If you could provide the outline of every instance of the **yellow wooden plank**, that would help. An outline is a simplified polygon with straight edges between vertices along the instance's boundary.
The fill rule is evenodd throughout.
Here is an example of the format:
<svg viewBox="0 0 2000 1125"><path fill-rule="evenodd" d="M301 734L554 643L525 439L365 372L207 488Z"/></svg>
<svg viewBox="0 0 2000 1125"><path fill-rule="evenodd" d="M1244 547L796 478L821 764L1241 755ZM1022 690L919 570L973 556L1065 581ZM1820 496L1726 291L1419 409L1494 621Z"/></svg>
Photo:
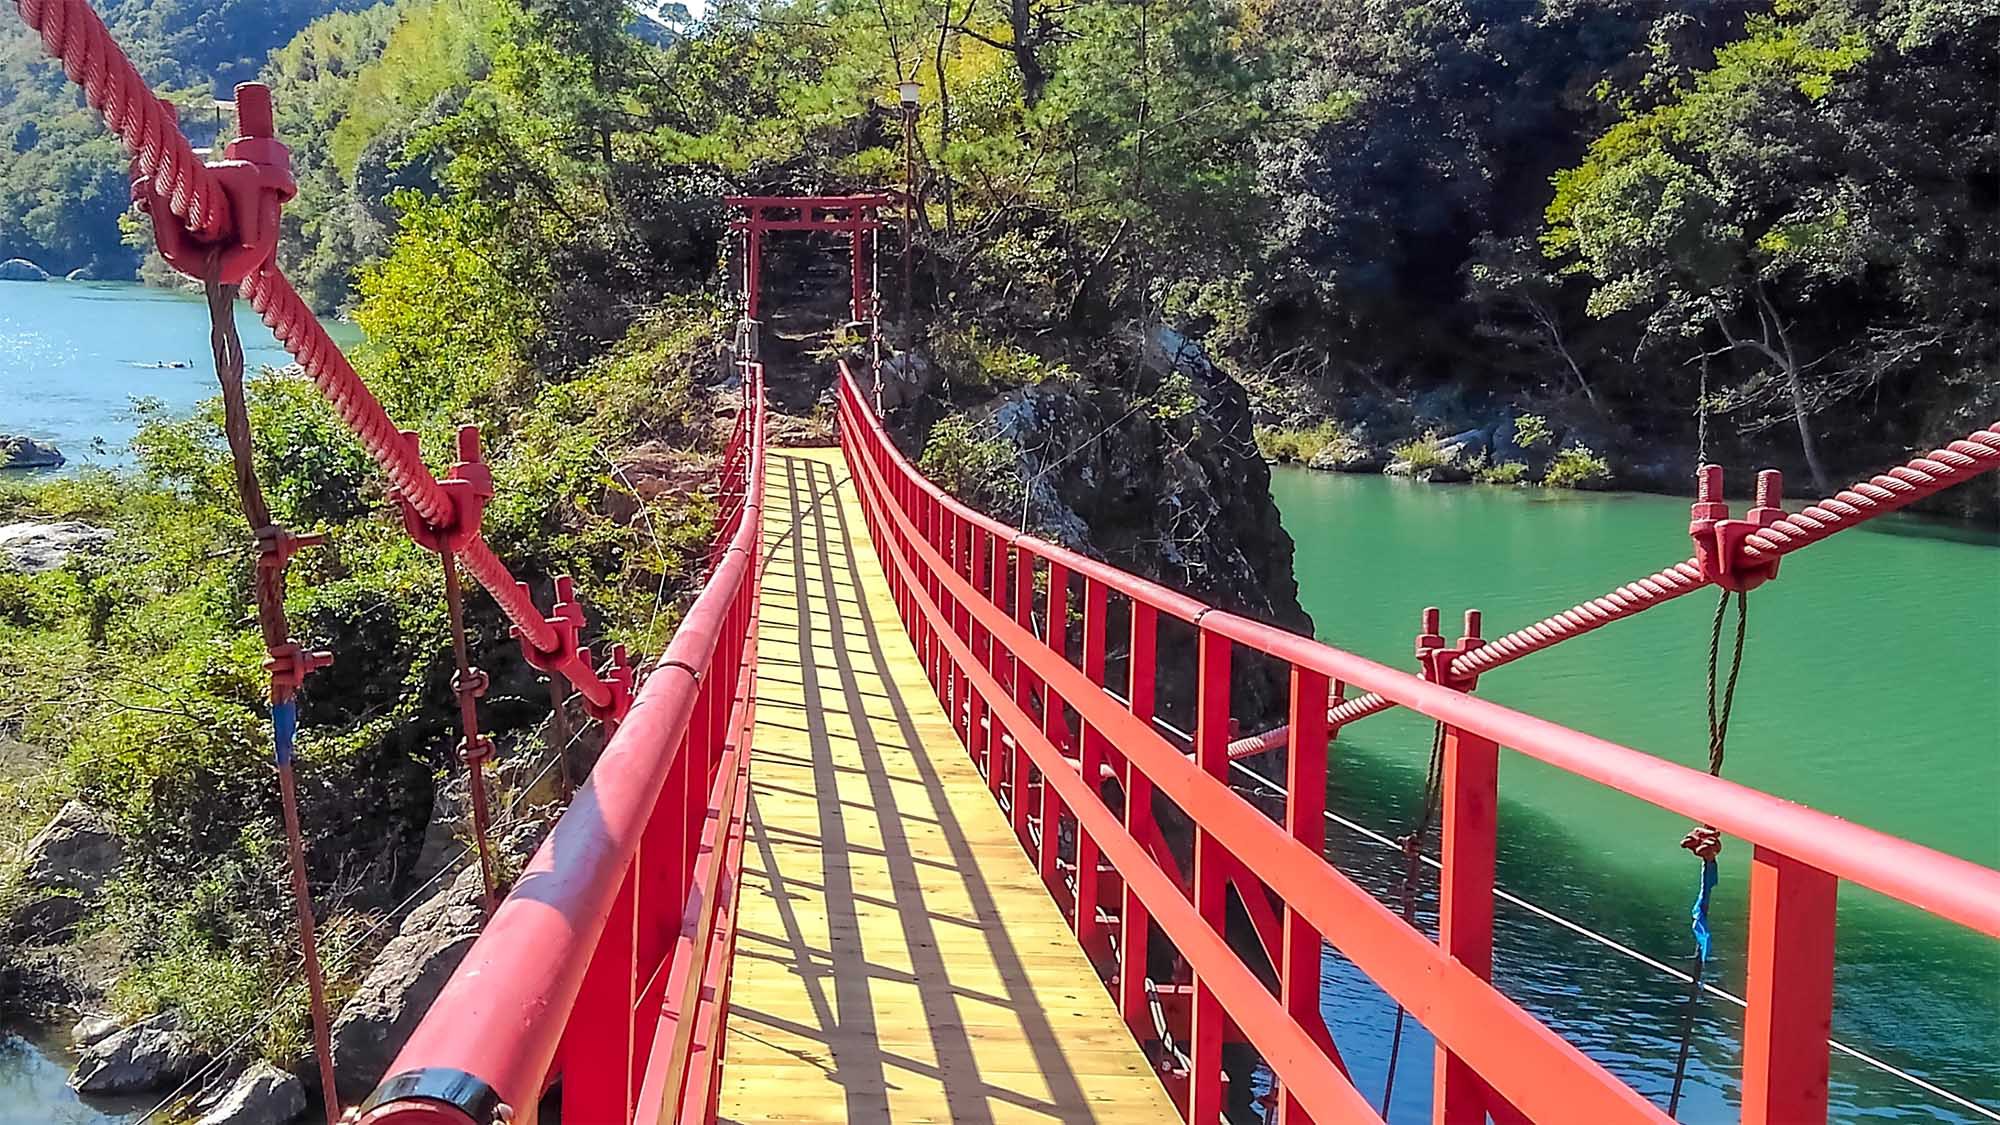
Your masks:
<svg viewBox="0 0 2000 1125"><path fill-rule="evenodd" d="M759 642L759 698L738 936L719 1114L727 1122L1178 1122L1175 1111L940 708L899 621L837 450L778 450L768 457L767 561Z"/></svg>

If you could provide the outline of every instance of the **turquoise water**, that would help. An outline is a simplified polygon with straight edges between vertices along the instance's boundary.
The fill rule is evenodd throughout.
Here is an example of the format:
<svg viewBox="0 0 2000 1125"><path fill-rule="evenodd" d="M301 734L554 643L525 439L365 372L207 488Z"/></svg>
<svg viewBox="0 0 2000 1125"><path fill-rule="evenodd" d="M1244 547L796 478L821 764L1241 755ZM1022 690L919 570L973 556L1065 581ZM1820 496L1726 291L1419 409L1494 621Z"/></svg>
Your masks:
<svg viewBox="0 0 2000 1125"><path fill-rule="evenodd" d="M97 1099L85 1101L65 1085L75 1059L63 1049L59 1033L24 1035L0 1031L0 1125L130 1125L141 1118L152 1104L141 1098Z"/></svg>
<svg viewBox="0 0 2000 1125"><path fill-rule="evenodd" d="M129 464L126 447L137 427L130 405L137 398L157 398L172 412L183 413L216 392L205 302L199 297L126 284L51 282L0 282L0 432L54 441L73 466ZM250 369L291 362L261 321L240 301L235 315ZM332 326L343 345L358 337L350 326Z"/></svg>
<svg viewBox="0 0 2000 1125"><path fill-rule="evenodd" d="M1746 653L1725 776L1989 867L2000 863L2000 545L1990 536L1895 519L1876 529L1843 534L1785 562L1780 579L1752 593ZM1395 480L1278 469L1273 492L1295 541L1302 599L1324 641L1406 668L1421 606L1440 605L1452 633L1463 608L1483 609L1490 637L1687 557L1687 504L1673 498L1418 485ZM1506 888L1673 965L1687 965L1687 918L1699 865L1676 845L1689 826L1683 819L1509 753L1503 756L1500 879ZM2000 1111L2000 946L1855 887L1842 888L1834 1036ZM1700 592L1487 675L1481 696L1698 768L1706 763L1705 660L1714 595ZM1664 1104L1685 985L1502 905L1496 975L1510 995ZM1430 730L1394 711L1355 726L1335 744L1329 807L1392 836L1403 830L1420 795ZM1734 1120L1740 1012L1717 1001L1703 1005L1683 1121ZM1837 1055L1833 1066L1837 1118L1874 1121L1980 1121L1980 1117ZM1347 967L1335 962L1326 1009L1363 1089L1379 1099L1391 1008ZM1711 980L1742 995L1745 846L1734 842L1724 851ZM1351 833L1330 825L1332 856L1364 882L1386 892L1401 870ZM1421 1121L1428 1111L1430 1042L1405 1044L1394 1118Z"/></svg>

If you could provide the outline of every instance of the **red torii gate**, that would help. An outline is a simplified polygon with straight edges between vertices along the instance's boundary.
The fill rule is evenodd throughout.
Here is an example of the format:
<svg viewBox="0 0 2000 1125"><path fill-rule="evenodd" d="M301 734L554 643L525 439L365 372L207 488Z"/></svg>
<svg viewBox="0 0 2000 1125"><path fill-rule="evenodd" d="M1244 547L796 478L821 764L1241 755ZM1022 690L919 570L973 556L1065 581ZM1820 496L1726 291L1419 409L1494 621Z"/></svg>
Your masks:
<svg viewBox="0 0 2000 1125"><path fill-rule="evenodd" d="M851 247L851 319L858 322L872 320L872 232L882 225L875 217L876 210L894 205L895 199L884 194L790 197L767 196L725 197L725 204L745 210L745 217L731 222L731 229L745 233L745 271L746 317L759 320L762 241L765 231L812 231L847 232Z"/></svg>

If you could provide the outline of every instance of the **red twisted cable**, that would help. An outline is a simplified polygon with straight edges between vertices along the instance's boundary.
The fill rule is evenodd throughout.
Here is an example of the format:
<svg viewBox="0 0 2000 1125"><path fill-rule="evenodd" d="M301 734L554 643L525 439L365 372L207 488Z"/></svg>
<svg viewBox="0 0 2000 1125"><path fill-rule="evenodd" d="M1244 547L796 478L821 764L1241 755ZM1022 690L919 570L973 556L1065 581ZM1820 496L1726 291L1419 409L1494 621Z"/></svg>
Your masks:
<svg viewBox="0 0 2000 1125"><path fill-rule="evenodd" d="M455 517L455 508L419 454L407 441L286 277L274 264L252 275L244 284L244 295L283 346L298 360L339 416L386 473L395 489L431 524L444 527ZM534 648L551 651L558 644L557 634L482 537L476 536L458 553L467 573L487 591ZM578 683L588 696L597 684Z"/></svg>
<svg viewBox="0 0 2000 1125"><path fill-rule="evenodd" d="M167 201L172 211L198 239L218 239L229 216L229 205L215 176L198 157L179 127L169 106L157 99L86 0L15 0L15 6L27 24L40 34L46 52L61 63L68 77L83 90L87 103L99 112L130 154L139 173L152 179L152 191Z"/></svg>
<svg viewBox="0 0 2000 1125"><path fill-rule="evenodd" d="M2000 421L1871 479L1756 531L1744 539L1744 552L1753 560L1782 556L1852 526L1903 507L1985 472L2000 468Z"/></svg>
<svg viewBox="0 0 2000 1125"><path fill-rule="evenodd" d="M314 314L274 264L247 277L242 289L252 308L272 330L279 342L298 360L343 421L387 474L398 493L412 504L428 523L439 526L449 525L455 514L454 507L416 450L411 447Z"/></svg>
<svg viewBox="0 0 2000 1125"><path fill-rule="evenodd" d="M1369 693L1329 708L1327 719L1330 733L1336 735L1345 724L1394 708L1393 702L1377 694ZM1228 744L1227 753L1229 760L1236 761L1255 756L1287 745L1290 737L1289 724L1257 734L1237 739Z"/></svg>
<svg viewBox="0 0 2000 1125"><path fill-rule="evenodd" d="M1693 558L1648 576L1487 643L1451 662L1450 671L1455 678L1477 675L1702 588L1707 584Z"/></svg>

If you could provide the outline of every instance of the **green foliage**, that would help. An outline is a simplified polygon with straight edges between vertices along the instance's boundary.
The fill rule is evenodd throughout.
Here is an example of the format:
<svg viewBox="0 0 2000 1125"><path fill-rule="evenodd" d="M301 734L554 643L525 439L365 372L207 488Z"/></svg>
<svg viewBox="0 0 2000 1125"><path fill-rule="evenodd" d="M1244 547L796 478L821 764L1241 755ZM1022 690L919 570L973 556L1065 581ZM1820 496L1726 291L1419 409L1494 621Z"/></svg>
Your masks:
<svg viewBox="0 0 2000 1125"><path fill-rule="evenodd" d="M1010 443L998 437L980 438L978 424L963 416L950 416L933 425L917 463L920 471L946 491L987 511L1004 512L1020 504L1022 483L1016 471L1018 453Z"/></svg>
<svg viewBox="0 0 2000 1125"><path fill-rule="evenodd" d="M1076 382L1080 376L1062 362L1052 362L1004 339L998 339L974 325L936 331L930 340L933 355L954 382L969 389L992 392L1002 392L1051 381Z"/></svg>
<svg viewBox="0 0 2000 1125"><path fill-rule="evenodd" d="M1360 444L1351 431L1336 421L1326 420L1309 428L1257 427L1254 436L1260 454L1268 460L1284 463L1309 464L1324 451L1332 449L1337 457L1343 457L1360 451Z"/></svg>
<svg viewBox="0 0 2000 1125"><path fill-rule="evenodd" d="M1552 443L1556 434L1545 416L1534 414L1522 414L1513 419L1513 435L1515 443L1526 449L1540 449Z"/></svg>
<svg viewBox="0 0 2000 1125"><path fill-rule="evenodd" d="M1528 466L1522 462L1510 461L1502 461L1491 464L1484 464L1473 471L1474 478L1483 483L1512 486L1526 483L1529 471Z"/></svg>
<svg viewBox="0 0 2000 1125"><path fill-rule="evenodd" d="M1397 460L1408 464L1413 475L1450 464L1453 459L1446 454L1443 438L1433 430L1419 437L1391 446L1391 454Z"/></svg>
<svg viewBox="0 0 2000 1125"><path fill-rule="evenodd" d="M1609 465L1605 459L1583 445L1571 445L1558 452L1551 460L1542 482L1545 487L1571 489L1597 489L1607 487L1611 479Z"/></svg>
<svg viewBox="0 0 2000 1125"><path fill-rule="evenodd" d="M0 20L0 153L0 259L25 256L58 275L82 266L101 278L131 277L139 256L121 242L118 220L130 202L127 162L121 149L55 66L45 61L41 43L20 19ZM341 0L111 0L93 5L143 74L182 109L182 118L200 146L213 138L211 99L252 76L267 54L313 20L340 5Z"/></svg>

